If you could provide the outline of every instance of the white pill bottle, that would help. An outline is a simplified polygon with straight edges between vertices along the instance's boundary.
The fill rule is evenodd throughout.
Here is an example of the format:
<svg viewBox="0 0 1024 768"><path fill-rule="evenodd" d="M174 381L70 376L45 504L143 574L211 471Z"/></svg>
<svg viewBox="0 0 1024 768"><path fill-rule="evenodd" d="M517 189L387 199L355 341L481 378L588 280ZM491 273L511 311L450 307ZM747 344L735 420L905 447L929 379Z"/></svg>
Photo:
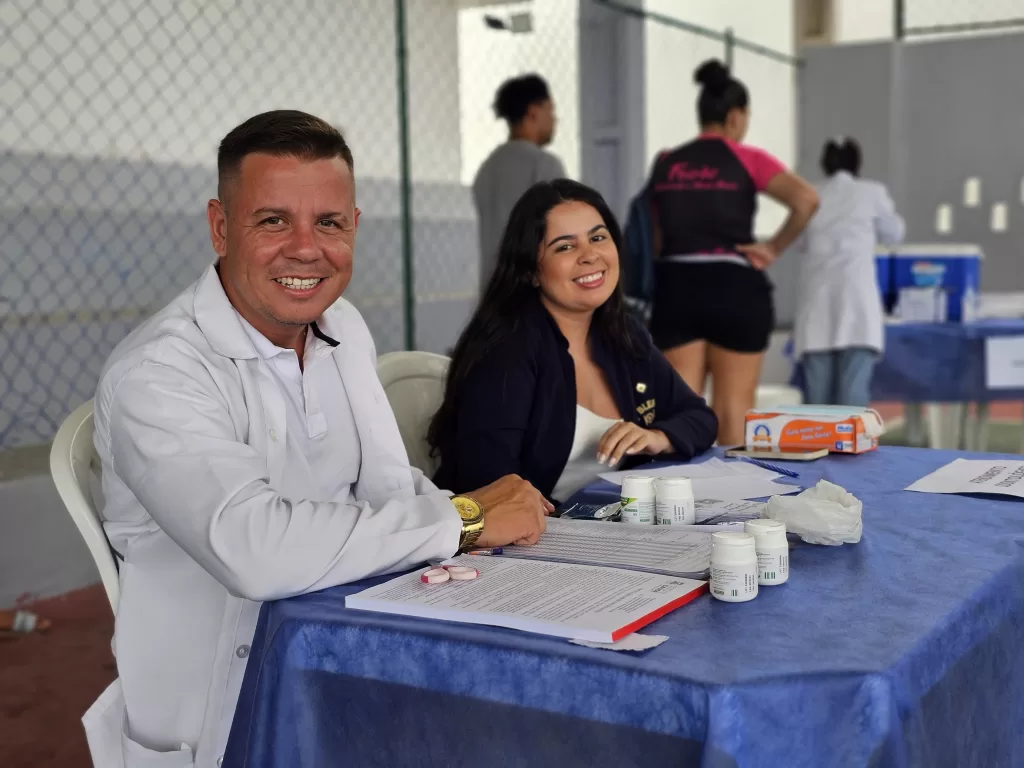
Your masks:
<svg viewBox="0 0 1024 768"><path fill-rule="evenodd" d="M621 522L632 524L655 525L655 499L654 478L649 476L628 475L623 478L621 489Z"/></svg>
<svg viewBox="0 0 1024 768"><path fill-rule="evenodd" d="M695 502L691 479L683 477L666 477L655 480L656 508L657 525L693 525L695 521Z"/></svg>
<svg viewBox="0 0 1024 768"><path fill-rule="evenodd" d="M754 538L752 534L736 531L727 531L712 533L711 568L710 592L714 598L727 602L744 602L754 599L758 593L758 565Z"/></svg>
<svg viewBox="0 0 1024 768"><path fill-rule="evenodd" d="M746 532L754 536L759 572L759 585L779 585L788 581L789 569L789 552L785 524L779 521L767 519L746 520L744 527Z"/></svg>

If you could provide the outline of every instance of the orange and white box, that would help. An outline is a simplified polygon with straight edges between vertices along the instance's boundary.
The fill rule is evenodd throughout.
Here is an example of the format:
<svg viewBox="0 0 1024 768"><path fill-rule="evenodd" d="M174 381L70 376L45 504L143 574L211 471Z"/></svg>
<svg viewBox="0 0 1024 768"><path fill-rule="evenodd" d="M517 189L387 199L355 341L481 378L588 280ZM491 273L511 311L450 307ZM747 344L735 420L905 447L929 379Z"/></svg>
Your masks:
<svg viewBox="0 0 1024 768"><path fill-rule="evenodd" d="M762 410L749 410L746 416L745 433L745 447L781 450L793 448L826 448L831 452L856 454L874 450L878 447L878 440L884 429L881 416L873 409L838 406L817 406L801 405Z"/></svg>

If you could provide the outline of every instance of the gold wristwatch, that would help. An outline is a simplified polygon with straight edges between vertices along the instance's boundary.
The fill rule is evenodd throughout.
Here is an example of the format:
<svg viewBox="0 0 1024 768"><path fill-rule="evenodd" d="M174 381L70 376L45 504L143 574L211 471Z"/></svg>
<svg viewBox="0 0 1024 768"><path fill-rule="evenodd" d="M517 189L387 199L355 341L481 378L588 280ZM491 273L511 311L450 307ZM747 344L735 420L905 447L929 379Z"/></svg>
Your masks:
<svg viewBox="0 0 1024 768"><path fill-rule="evenodd" d="M484 508L475 500L467 496L456 496L451 499L462 521L462 530L459 543L458 553L464 553L473 547L484 529Z"/></svg>

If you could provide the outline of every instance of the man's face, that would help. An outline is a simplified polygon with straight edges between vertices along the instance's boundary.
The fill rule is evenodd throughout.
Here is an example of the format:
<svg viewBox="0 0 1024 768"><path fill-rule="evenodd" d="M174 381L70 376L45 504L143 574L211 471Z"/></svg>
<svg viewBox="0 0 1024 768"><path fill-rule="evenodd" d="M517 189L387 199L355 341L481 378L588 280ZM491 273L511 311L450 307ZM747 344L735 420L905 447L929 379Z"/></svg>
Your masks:
<svg viewBox="0 0 1024 768"><path fill-rule="evenodd" d="M354 179L343 158L306 161L298 158L257 153L245 157L236 176L225 181L224 200L211 200L207 207L212 243L218 255L220 277L227 296L240 315L279 347L295 330L317 320L341 295L351 279L354 242L360 213L354 203Z"/></svg>
<svg viewBox="0 0 1024 768"><path fill-rule="evenodd" d="M541 145L545 146L551 143L554 137L557 120L553 100L549 99L531 106L538 128L538 132L541 137Z"/></svg>

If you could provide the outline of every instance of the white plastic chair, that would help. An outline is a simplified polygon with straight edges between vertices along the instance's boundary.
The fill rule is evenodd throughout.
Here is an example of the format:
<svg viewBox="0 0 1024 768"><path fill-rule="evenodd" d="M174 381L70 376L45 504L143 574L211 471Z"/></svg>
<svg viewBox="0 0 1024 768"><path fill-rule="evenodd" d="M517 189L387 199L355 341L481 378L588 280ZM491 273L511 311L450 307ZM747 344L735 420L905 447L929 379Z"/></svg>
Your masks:
<svg viewBox="0 0 1024 768"><path fill-rule="evenodd" d="M426 441L427 430L430 421L442 403L446 378L450 360L446 356L420 351L405 351L386 354L378 358L377 371L396 419L411 465L421 470L429 477L435 472L437 463L430 455L430 448Z"/></svg>
<svg viewBox="0 0 1024 768"><path fill-rule="evenodd" d="M119 598L119 578L116 564L91 492L92 473L100 474L93 444L93 402L90 400L75 410L63 423L55 436L50 455L51 474L59 494L85 542L94 560L113 611L116 615Z"/></svg>

